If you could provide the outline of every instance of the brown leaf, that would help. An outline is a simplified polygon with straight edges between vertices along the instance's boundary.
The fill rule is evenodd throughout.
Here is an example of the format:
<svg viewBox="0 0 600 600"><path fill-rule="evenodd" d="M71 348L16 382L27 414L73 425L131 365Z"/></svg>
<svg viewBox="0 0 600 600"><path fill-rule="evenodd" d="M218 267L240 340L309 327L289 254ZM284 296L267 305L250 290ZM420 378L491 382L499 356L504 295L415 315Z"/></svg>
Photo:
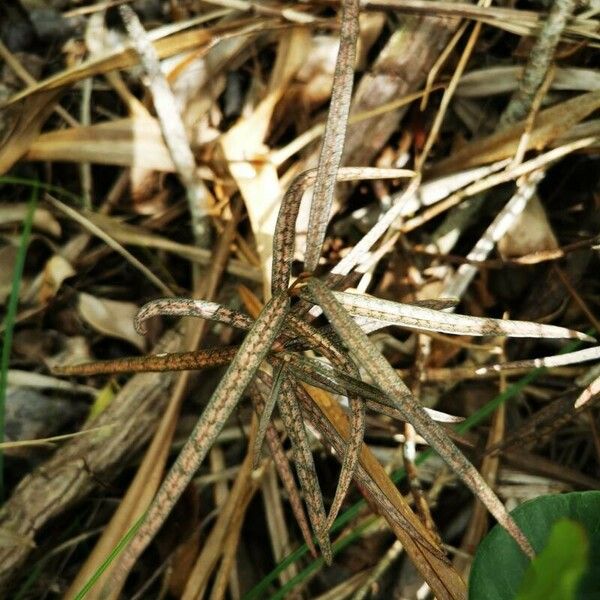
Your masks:
<svg viewBox="0 0 600 600"><path fill-rule="evenodd" d="M145 339L134 330L133 320L138 310L137 304L117 301L97 297L86 293L80 293L79 297L78 308L81 317L96 330L106 335L126 340L135 346L141 351L145 350Z"/></svg>
<svg viewBox="0 0 600 600"><path fill-rule="evenodd" d="M168 150L164 143L159 124L154 118L134 117L110 121L83 127L54 130L43 134L31 145L25 159L30 160L84 162L146 168L173 173L175 169Z"/></svg>
<svg viewBox="0 0 600 600"><path fill-rule="evenodd" d="M527 122L521 121L515 125L485 138L471 142L446 159L439 162L432 170L432 174L438 175L514 156ZM527 149L542 149L600 107L600 92L596 91L575 97L551 107L539 113L527 144Z"/></svg>
<svg viewBox="0 0 600 600"><path fill-rule="evenodd" d="M33 95L20 105L10 108L9 116L11 123L11 127L0 143L0 175L6 173L27 151L39 134L40 129L53 110L61 94L60 90L50 90Z"/></svg>

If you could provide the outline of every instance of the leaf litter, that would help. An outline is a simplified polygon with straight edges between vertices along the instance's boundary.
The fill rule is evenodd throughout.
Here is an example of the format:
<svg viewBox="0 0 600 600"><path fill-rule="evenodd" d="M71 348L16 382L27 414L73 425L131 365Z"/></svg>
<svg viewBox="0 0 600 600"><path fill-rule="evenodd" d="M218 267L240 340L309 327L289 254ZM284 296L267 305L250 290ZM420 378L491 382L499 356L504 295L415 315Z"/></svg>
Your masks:
<svg viewBox="0 0 600 600"><path fill-rule="evenodd" d="M598 139L588 134L598 105L597 80L588 63L596 38L589 15L565 1L565 16L547 18L542 6L521 10L440 2L343 2L334 12L312 2L297 8L241 2L196 9L174 2L161 27L145 32L158 14L120 9L129 29L115 48L105 46L114 26L105 19L103 49L88 35L88 58L38 82L25 72L36 47L23 54L14 40L2 48L2 57L28 87L22 88L7 76L0 169L22 179L2 182L12 216L2 221L7 260L20 226L19 213L32 174L50 187L35 215L15 324L10 382L25 389L29 383L13 375L29 367L39 389L58 389L56 375L86 378L68 391L87 397L103 389L109 375L118 392L101 413L37 442L40 465L24 467L7 459L8 495L0 519L8 554L0 571L0 588L20 594L52 584L72 598L148 594L163 584L180 597L253 597L276 560L278 586L312 597L335 587L336 572L372 569L382 594L409 593L401 577L390 577L388 560L401 561L402 573L412 564L437 598L464 598L463 563L453 563L434 532L415 515L368 447L393 464L386 447L397 446L399 420L415 426L418 445L429 444L529 554L531 547L507 514L512 486L499 484L500 498L478 471L477 441L456 437L448 424L461 422L505 385L505 378L528 369L549 369L503 410L523 422L531 464L518 467L528 476L542 463L548 483L591 479L597 470L596 378L577 387L586 362L599 360L598 345L560 353L557 338L595 344L593 308L597 301L593 167ZM59 562L69 541L48 535L44 525L78 513L94 527L111 522L110 506L89 514L83 498L117 481L123 496L136 465L136 450L144 447L157 423L176 370L202 370L202 378L189 378L177 394L188 397L177 431L175 411L159 454L149 454L136 482L158 492L137 496L110 537L91 554L72 531L73 560ZM360 494L387 524L353 542L368 551L355 566L332 533ZM441 532L461 511L441 468L429 475L424 467L413 472ZM212 449L223 450L227 466L242 465L232 487L215 484L214 499L196 487L194 479ZM285 560L281 539L298 548L303 539L315 553L310 526L327 567L319 579L299 577L301 562ZM61 92L91 80L92 123L80 122L58 104ZM191 552L189 559L140 586L140 577L157 567L143 550L150 544L167 557ZM480 473L503 469L517 443L496 423L494 463L484 462ZM499 41L535 42L542 72L518 79L531 68ZM319 35L335 68L298 75ZM65 365L68 345L80 337L95 362ZM183 340L192 327L189 317L202 319L207 345L193 351ZM523 213L541 233L525 246L511 234ZM188 503L198 508L180 533L160 527ZM101 24L102 8L87 12L63 12L78 27ZM248 393L258 414L248 442L234 424L249 425L252 412L241 399ZM484 511L470 517L469 550L479 542ZM265 299L242 311L250 296L235 290L242 279ZM487 124L478 135L462 117L466 105ZM181 74L194 77L194 68L203 73L189 93L174 83ZM564 448L564 439L587 448L577 464ZM93 166L78 182L61 162ZM212 507L219 519L203 547L201 536ZM215 244L230 222L231 239L215 260ZM437 245L444 219L454 227L452 241ZM522 103L518 118L505 110L509 92ZM272 543L249 544L249 534L267 530ZM318 95L304 95L313 77L325 78ZM207 286L218 263L225 274L210 294ZM351 592L363 597L365 579L350 577ZM265 483L274 468L283 482L276 492ZM244 219L231 221L238 197L244 201ZM391 530L405 550L388 552ZM25 565L39 567L34 580L24 580ZM546 271L558 266L561 277L550 285ZM127 192L149 208L136 213ZM52 172L37 169L41 159L57 165ZM543 252L545 263L518 260ZM61 445L54 455L44 447L49 439ZM250 501L257 492L264 496L263 510ZM91 197L91 209L73 199L78 195ZM462 50L460 38L470 30L468 51ZM151 354L126 357L149 344ZM328 454L340 460L340 470L332 469ZM219 508L217 488L230 500ZM252 578L240 567L253 560ZM559 69L549 66L566 50ZM352 216L364 209L367 224ZM131 114L124 120L118 97ZM69 29L45 35L73 36ZM441 334L461 337L452 345ZM534 245L550 238L552 247Z"/></svg>

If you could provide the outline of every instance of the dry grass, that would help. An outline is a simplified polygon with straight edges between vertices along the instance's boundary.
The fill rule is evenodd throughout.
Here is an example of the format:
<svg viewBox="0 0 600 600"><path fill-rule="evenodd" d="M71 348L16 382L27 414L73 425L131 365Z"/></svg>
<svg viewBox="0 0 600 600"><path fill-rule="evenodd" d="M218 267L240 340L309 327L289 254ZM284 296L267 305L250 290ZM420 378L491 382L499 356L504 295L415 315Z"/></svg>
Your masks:
<svg viewBox="0 0 600 600"><path fill-rule="evenodd" d="M441 2L397 1L282 4L215 0L201 4L169 2L157 13L148 4L137 17L129 7L69 6L48 38L64 55L51 61L39 38L28 44L8 33L0 46L3 70L0 161L5 206L0 206L5 315L1 379L4 505L0 511L0 588L7 597L129 598L412 597L426 587L438 598L464 598L470 559L494 516L529 554L529 544L507 513L518 501L548 492L598 487L597 397L599 348L584 330L597 331L597 172L599 80L589 65L598 39L593 14L562 1L551 12ZM32 188L40 201L23 210Z"/></svg>

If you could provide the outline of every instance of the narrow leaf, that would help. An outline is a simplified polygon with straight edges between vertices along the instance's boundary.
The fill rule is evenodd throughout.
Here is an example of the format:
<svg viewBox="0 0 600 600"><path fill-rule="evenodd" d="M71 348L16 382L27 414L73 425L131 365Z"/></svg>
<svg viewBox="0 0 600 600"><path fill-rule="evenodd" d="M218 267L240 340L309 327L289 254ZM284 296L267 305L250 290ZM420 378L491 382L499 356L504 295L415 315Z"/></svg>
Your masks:
<svg viewBox="0 0 600 600"><path fill-rule="evenodd" d="M327 530L335 520L349 488L359 461L361 448L365 429L365 403L360 396L349 394L350 414L350 433L342 464L338 483L327 520L326 526ZM328 337L323 336L321 332L305 322L291 316L290 319L307 340L311 342L314 350L319 349L338 369L345 370L354 379L359 380L358 370L349 358L338 350Z"/></svg>
<svg viewBox="0 0 600 600"><path fill-rule="evenodd" d="M283 356L284 361L297 378L312 386L320 388L332 393L344 395L354 394L365 398L368 406L377 411L400 420L404 420L403 416L397 409L397 402L389 399L383 392L376 387L352 376L320 360L286 352ZM425 407L426 412L434 419L441 422L460 422L464 419Z"/></svg>
<svg viewBox="0 0 600 600"><path fill-rule="evenodd" d="M580 394L575 403L575 408L578 409L586 405L591 399L600 394L600 377L597 377L587 388Z"/></svg>
<svg viewBox="0 0 600 600"><path fill-rule="evenodd" d="M580 363L600 359L600 345L587 349L546 357L502 363L481 367L475 370L475 375L480 376L492 372L502 372L521 369L540 368L544 367L549 368L557 367Z"/></svg>
<svg viewBox="0 0 600 600"><path fill-rule="evenodd" d="M295 228L301 201L304 193L315 183L318 169L310 169L298 175L289 186L282 200L275 229L273 243L272 294L287 288L291 274L291 268L295 247ZM403 169L385 169L369 167L343 167L338 170L336 175L337 181L346 181L394 178L413 177L415 172Z"/></svg>
<svg viewBox="0 0 600 600"><path fill-rule="evenodd" d="M135 318L134 325L137 332L141 334L146 333L145 321L156 316L163 316L196 317L218 322L242 329L249 329L253 323L253 319L237 311L228 308L220 304L204 300L177 297L173 298L168 297L154 300L142 305Z"/></svg>
<svg viewBox="0 0 600 600"><path fill-rule="evenodd" d="M280 395L281 386L283 379L283 365L279 365L276 369L271 388L270 394L261 412L260 417L259 425L255 439L253 458L253 468L255 469L259 467L262 448L266 432L269 425L272 413L275 406Z"/></svg>
<svg viewBox="0 0 600 600"><path fill-rule="evenodd" d="M317 558L317 551L312 540L312 535L306 514L304 510L300 494L295 482L291 468L278 433L272 424L269 424L266 431L266 440L277 471L288 496L289 502L304 539L306 545L314 558ZM262 393L259 387L254 382L249 386L249 391L256 410L260 417L265 402ZM263 380L267 376L263 374Z"/></svg>
<svg viewBox="0 0 600 600"><path fill-rule="evenodd" d="M431 446L441 456L460 478L486 506L496 519L511 535L528 557L533 555L532 548L503 505L476 469L464 456L451 440L443 429L429 417L421 405L413 399L408 389L393 369L332 293L318 279L310 278L308 282L308 289L356 358L357 362L363 366L381 389L393 400L404 398L404 402L398 402L397 408Z"/></svg>
<svg viewBox="0 0 600 600"><path fill-rule="evenodd" d="M332 85L332 96L320 155L317 175L310 212L305 257L305 270L311 272L315 270L319 260L331 209L337 172L340 165L343 152L354 77L354 67L359 29L359 0L343 0L341 22L340 43Z"/></svg>
<svg viewBox="0 0 600 600"><path fill-rule="evenodd" d="M341 292L333 292L337 301L343 305L351 314L394 325L411 328L420 331L433 331L458 335L523 337L540 338L572 338L594 342L594 338L582 333L558 326L540 324L524 321L516 321L458 315L418 306L392 302L364 294L356 294Z"/></svg>
<svg viewBox="0 0 600 600"><path fill-rule="evenodd" d="M296 399L292 380L286 372L283 378L279 403L279 410L285 427L291 439L297 473L303 490L310 520L325 560L329 565L332 561L332 550L326 527L326 515L317 475L304 424L303 417Z"/></svg>
<svg viewBox="0 0 600 600"><path fill-rule="evenodd" d="M199 370L228 364L235 356L240 347L234 346L202 350L124 358L86 363L78 365L55 366L52 371L55 375L78 376L85 376L103 374L176 371L193 370Z"/></svg>
<svg viewBox="0 0 600 600"><path fill-rule="evenodd" d="M286 294L279 294L271 299L260 314L212 396L191 434L148 509L142 525L125 552L115 572L116 583L124 580L131 567L152 539L170 512L217 437L247 386L250 382L275 339L283 323L289 308L289 299Z"/></svg>

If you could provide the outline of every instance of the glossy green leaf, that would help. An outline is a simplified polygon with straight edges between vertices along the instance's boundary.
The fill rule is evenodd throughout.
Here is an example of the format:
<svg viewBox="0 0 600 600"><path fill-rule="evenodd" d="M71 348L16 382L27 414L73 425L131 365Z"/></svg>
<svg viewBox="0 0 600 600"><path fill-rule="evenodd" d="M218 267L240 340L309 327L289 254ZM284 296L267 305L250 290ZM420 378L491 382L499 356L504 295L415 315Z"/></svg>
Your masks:
<svg viewBox="0 0 600 600"><path fill-rule="evenodd" d="M562 519L553 524L547 546L530 564L525 574L516 600L575 600L578 586L582 577L588 566L588 557L589 543L585 529L576 521L568 519Z"/></svg>
<svg viewBox="0 0 600 600"><path fill-rule="evenodd" d="M511 514L539 554L531 564L502 528L496 526L481 543L472 566L469 584L469 600L535 600L539 598L546 600L568 600L572 597L578 600L600 600L600 569L592 567L600 562L600 492L588 491L539 497L518 507ZM589 549L583 548L585 543L580 536L577 544L577 533L565 533L560 525L557 533L552 526L567 519L574 521L584 530ZM585 568L579 584L575 586L572 580L577 573L576 562L583 554L587 554L589 567ZM564 595L569 588L569 578L576 591L573 596Z"/></svg>

